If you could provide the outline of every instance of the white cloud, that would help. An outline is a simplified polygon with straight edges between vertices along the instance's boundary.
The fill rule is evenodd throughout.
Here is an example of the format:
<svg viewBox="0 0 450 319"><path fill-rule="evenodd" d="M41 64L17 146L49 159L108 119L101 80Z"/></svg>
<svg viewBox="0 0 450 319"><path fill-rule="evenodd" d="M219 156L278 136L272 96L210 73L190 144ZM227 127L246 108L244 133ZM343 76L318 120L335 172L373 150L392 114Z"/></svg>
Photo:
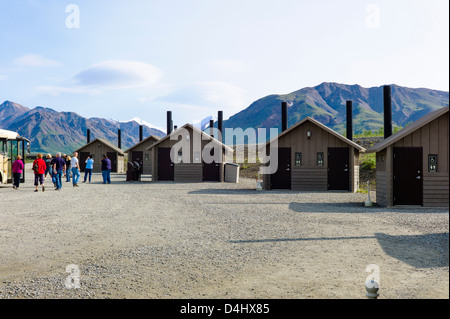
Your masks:
<svg viewBox="0 0 450 319"><path fill-rule="evenodd" d="M150 86L158 82L162 75L162 72L157 68L149 64L137 61L117 60L111 60L98 63L75 75L74 79L77 85L105 89L123 89Z"/></svg>
<svg viewBox="0 0 450 319"><path fill-rule="evenodd" d="M46 93L55 96L66 93L73 94L100 94L105 90L130 89L128 88L148 87L156 83L162 75L161 71L155 67L149 64L135 61L117 60L111 60L98 63L80 72L68 80L58 85L46 85L35 87L39 93ZM146 99L138 99L142 104Z"/></svg>
<svg viewBox="0 0 450 319"><path fill-rule="evenodd" d="M63 65L58 61L45 58L40 55L36 54L27 54L17 58L13 61L16 65L30 67L57 67Z"/></svg>

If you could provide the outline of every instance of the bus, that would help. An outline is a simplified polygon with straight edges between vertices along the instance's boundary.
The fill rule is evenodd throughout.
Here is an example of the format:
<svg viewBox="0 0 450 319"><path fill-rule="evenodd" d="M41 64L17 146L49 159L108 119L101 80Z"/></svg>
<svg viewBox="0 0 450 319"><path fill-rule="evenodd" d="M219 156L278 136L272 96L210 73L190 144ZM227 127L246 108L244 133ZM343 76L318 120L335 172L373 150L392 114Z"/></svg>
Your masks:
<svg viewBox="0 0 450 319"><path fill-rule="evenodd" d="M16 132L0 129L0 184L7 184L12 183L12 164L18 155L22 155L22 160L25 165L26 162L26 155L30 153L30 149L31 143L27 138L21 136ZM21 178L21 182L25 182L25 171L24 169Z"/></svg>

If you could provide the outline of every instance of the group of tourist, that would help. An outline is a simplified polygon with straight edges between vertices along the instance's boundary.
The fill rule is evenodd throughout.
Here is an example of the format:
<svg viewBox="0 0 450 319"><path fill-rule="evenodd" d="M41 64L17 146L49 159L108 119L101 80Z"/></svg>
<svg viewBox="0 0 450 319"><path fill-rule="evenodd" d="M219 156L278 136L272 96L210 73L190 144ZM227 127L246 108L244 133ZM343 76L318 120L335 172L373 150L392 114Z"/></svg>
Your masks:
<svg viewBox="0 0 450 319"><path fill-rule="evenodd" d="M45 187L44 182L48 176L50 176L56 191L61 191L63 176L66 176L66 182L70 182L72 177L73 187L78 187L78 183L81 176L78 155L76 151L72 157L66 154L62 155L59 151L53 158L51 154L48 153L44 161L42 153L38 153L37 156L32 165L32 169L34 173L34 180L35 192L39 192L39 185L44 193ZM21 156L18 155L12 165L13 181L13 189L18 190L20 189L20 181L24 168L24 164ZM110 184L111 182L110 176L111 170L111 160L104 154L101 161L103 184ZM94 165L94 159L92 155L89 155L85 162L85 173L83 183L88 181L90 184Z"/></svg>

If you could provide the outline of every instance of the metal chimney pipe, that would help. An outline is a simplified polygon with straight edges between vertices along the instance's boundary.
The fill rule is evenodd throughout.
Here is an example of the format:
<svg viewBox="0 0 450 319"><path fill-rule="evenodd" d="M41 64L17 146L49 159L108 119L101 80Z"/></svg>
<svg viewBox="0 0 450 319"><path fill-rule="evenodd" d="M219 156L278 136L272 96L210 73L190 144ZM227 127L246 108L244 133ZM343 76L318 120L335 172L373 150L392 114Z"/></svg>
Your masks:
<svg viewBox="0 0 450 319"><path fill-rule="evenodd" d="M286 131L288 127L287 107L287 102L282 102L282 132Z"/></svg>
<svg viewBox="0 0 450 319"><path fill-rule="evenodd" d="M392 106L391 91L391 87L387 85L383 86L383 90L384 112L384 137L385 139L391 136L392 134Z"/></svg>
<svg viewBox="0 0 450 319"><path fill-rule="evenodd" d="M221 140L220 142L224 143L223 142L224 140L223 123L223 111L218 111L218 139L220 136Z"/></svg>
<svg viewBox="0 0 450 319"><path fill-rule="evenodd" d="M209 129L210 127L210 136L214 137L214 120L210 120Z"/></svg>
<svg viewBox="0 0 450 319"><path fill-rule="evenodd" d="M87 144L91 143L90 142L90 129L87 129Z"/></svg>
<svg viewBox="0 0 450 319"><path fill-rule="evenodd" d="M167 111L167 135L170 135L172 133L173 129L172 113L171 111Z"/></svg>
<svg viewBox="0 0 450 319"><path fill-rule="evenodd" d="M139 141L142 142L143 140L143 127L141 124L139 127Z"/></svg>
<svg viewBox="0 0 450 319"><path fill-rule="evenodd" d="M119 128L118 133L118 147L120 150L121 146L121 131Z"/></svg>
<svg viewBox="0 0 450 319"><path fill-rule="evenodd" d="M346 104L347 108L346 115L347 115L346 120L347 129L346 133L347 137L349 140L353 140L353 123L352 119L353 113L353 106L352 101L347 101Z"/></svg>

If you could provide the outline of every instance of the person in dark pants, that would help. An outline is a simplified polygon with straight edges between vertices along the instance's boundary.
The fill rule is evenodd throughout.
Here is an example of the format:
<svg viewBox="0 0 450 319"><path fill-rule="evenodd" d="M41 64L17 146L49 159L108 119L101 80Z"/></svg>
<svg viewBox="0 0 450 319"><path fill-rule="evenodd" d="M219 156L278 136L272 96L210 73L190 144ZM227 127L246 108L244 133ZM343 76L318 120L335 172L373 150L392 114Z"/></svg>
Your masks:
<svg viewBox="0 0 450 319"><path fill-rule="evenodd" d="M68 155L64 154L63 159L65 160L66 168L65 172L66 178L66 182L70 182L71 180L71 172L72 174L71 165L71 157Z"/></svg>
<svg viewBox="0 0 450 319"><path fill-rule="evenodd" d="M53 182L52 173L52 164L51 164L53 159L51 154L47 154L45 161L46 165L45 175L44 177L46 180L48 173L52 180Z"/></svg>
<svg viewBox="0 0 450 319"><path fill-rule="evenodd" d="M36 159L33 163L33 169L35 178L34 180L34 184L36 188L34 192L38 192L38 186L39 184L42 186L42 190L44 193L45 189L44 182L44 177L46 168L46 164L41 153L38 153Z"/></svg>
<svg viewBox="0 0 450 319"><path fill-rule="evenodd" d="M59 152L58 152L54 161L53 167L53 171L56 172L55 175L56 186L55 190L59 191L62 187L62 180L63 172L66 171L66 164L65 160L61 157L61 153Z"/></svg>
<svg viewBox="0 0 450 319"><path fill-rule="evenodd" d="M13 189L18 190L19 190L20 180L22 172L24 168L24 165L22 161L22 157L19 155L18 155L12 165L13 181Z"/></svg>
<svg viewBox="0 0 450 319"><path fill-rule="evenodd" d="M103 184L107 184L105 183L111 184L110 176L111 170L111 161L106 155L102 155L101 166L102 164L102 170Z"/></svg>
<svg viewBox="0 0 450 319"><path fill-rule="evenodd" d="M85 162L86 163L85 172L84 181L82 182L86 182L87 180L88 175L89 177L89 183L91 182L91 178L93 169L94 161L91 154L90 154Z"/></svg>

